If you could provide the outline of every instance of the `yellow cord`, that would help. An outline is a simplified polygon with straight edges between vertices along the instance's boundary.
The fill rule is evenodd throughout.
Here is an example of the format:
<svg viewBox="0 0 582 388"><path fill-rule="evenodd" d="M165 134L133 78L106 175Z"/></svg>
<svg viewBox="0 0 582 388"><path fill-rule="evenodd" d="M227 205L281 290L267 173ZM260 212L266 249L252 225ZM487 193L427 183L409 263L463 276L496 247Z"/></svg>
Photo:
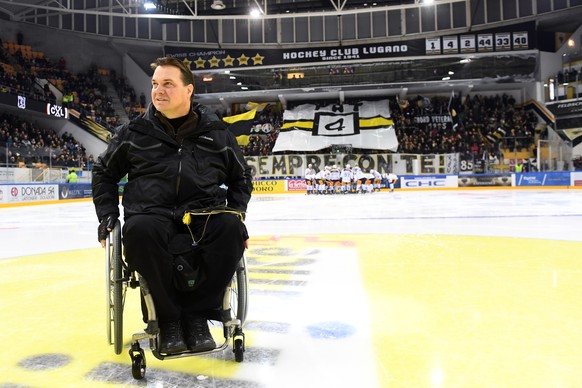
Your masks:
<svg viewBox="0 0 582 388"><path fill-rule="evenodd" d="M238 211L234 210L221 209L219 210L214 210L197 212L191 211L186 211L183 216L182 221L187 227L191 236L194 245L198 244L202 239L205 233L208 222L211 215L223 213L229 213L237 215L240 219L244 223L243 212ZM199 239L196 241L190 226L192 220L192 216L207 216L202 233Z"/></svg>

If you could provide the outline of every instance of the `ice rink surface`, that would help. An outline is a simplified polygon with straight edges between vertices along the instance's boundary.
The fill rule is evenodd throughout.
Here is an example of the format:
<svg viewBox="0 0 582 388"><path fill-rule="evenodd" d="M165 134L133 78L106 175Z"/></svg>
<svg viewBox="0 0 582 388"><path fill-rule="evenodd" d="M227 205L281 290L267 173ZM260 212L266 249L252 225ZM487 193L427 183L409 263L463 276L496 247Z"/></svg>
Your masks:
<svg viewBox="0 0 582 388"><path fill-rule="evenodd" d="M582 387L582 265L582 190L520 190L395 191L358 195L255 195L250 203L246 222L252 239L247 254L250 282L250 309L245 330L247 347L244 363L236 363L230 349L214 355L159 361L146 350L148 367L144 381L132 380L128 352L116 355L106 342L105 267L103 252L96 240L97 221L90 201L0 208L0 326L0 339L5 348L0 357L0 387L127 386L170 387L412 387ZM124 323L125 339L129 342L132 332L142 331L136 290L128 290ZM219 339L218 326L212 332Z"/></svg>

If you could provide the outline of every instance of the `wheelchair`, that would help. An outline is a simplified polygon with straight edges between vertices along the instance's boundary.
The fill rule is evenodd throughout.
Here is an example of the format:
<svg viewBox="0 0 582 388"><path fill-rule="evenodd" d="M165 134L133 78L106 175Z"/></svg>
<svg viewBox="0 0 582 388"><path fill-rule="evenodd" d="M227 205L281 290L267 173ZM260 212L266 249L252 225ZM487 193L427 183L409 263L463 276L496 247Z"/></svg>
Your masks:
<svg viewBox="0 0 582 388"><path fill-rule="evenodd" d="M212 353L224 350L228 347L231 340L235 361L242 362L244 358L245 344L245 337L243 329L248 309L247 299L248 293L248 274L245 256L241 258L231 281L224 291L222 306L216 312L216 316L209 319L222 322L224 341L211 350L194 352L188 351L175 354L163 354L158 351L159 330L154 303L146 282L138 273L129 268L122 255L121 224L118 220L116 225L107 238L105 252L106 262L107 304L107 335L109 345L113 345L115 354L121 354L123 347L123 313L126 294L128 288L139 288L144 302L147 309L148 319L147 325L143 332L139 332L132 335L129 353L132 363L132 376L138 380L143 379L146 371L146 362L145 353L140 344L140 340L149 339L150 350L155 357L160 360Z"/></svg>

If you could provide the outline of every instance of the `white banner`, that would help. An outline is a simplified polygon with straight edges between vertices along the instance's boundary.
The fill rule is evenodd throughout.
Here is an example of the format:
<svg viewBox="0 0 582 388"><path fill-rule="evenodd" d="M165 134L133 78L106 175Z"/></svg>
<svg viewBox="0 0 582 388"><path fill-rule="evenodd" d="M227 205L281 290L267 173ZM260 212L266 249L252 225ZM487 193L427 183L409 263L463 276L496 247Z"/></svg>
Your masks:
<svg viewBox="0 0 582 388"><path fill-rule="evenodd" d="M364 101L356 105L346 104L329 105L319 108L312 104L303 104L291 110L285 110L283 117L284 124L273 148L273 152L286 151L317 151L335 145L344 145L362 149L376 149L397 152L398 142L390 115L388 99L379 101Z"/></svg>
<svg viewBox="0 0 582 388"><path fill-rule="evenodd" d="M459 161L458 154L425 155L380 153L376 154L343 154L339 153L329 154L292 154L261 156L248 156L244 158L251 168L252 176L256 178L295 177L303 177L306 167L310 164L318 171L324 169L325 166L337 165L343 167L347 165L359 167L366 172L374 169L383 174L392 172L398 175L414 175L457 174L459 170Z"/></svg>

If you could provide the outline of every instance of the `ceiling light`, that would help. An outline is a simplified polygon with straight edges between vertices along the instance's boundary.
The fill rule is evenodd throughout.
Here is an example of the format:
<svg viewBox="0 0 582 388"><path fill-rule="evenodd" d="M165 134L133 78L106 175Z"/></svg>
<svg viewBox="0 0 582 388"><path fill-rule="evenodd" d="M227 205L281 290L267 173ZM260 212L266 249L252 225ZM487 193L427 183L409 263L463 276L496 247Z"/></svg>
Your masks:
<svg viewBox="0 0 582 388"><path fill-rule="evenodd" d="M218 0L214 0L211 6L212 9L217 10L224 10L226 7L223 2L224 1Z"/></svg>
<svg viewBox="0 0 582 388"><path fill-rule="evenodd" d="M261 16L261 12L257 9L254 9L250 12L250 16L254 18L257 18Z"/></svg>
<svg viewBox="0 0 582 388"><path fill-rule="evenodd" d="M146 1L144 4L144 8L147 10L152 10L156 8L156 5L151 1Z"/></svg>

